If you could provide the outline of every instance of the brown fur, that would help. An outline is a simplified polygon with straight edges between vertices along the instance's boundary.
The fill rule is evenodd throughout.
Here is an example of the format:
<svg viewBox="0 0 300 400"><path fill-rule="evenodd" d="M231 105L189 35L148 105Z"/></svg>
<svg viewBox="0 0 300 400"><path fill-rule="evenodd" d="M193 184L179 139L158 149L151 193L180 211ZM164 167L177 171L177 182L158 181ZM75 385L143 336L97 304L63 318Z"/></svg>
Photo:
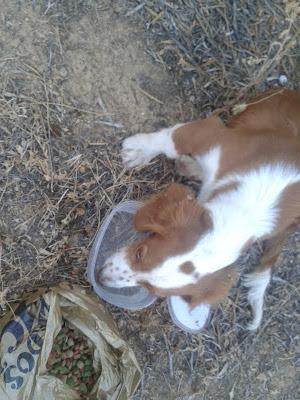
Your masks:
<svg viewBox="0 0 300 400"><path fill-rule="evenodd" d="M266 240L265 246L263 250L263 254L260 261L259 265L256 267L256 271L259 272L269 269L273 268L281 252L283 243L287 240L290 235L294 233L300 224L300 216L291 225L275 235L271 236L270 238Z"/></svg>
<svg viewBox="0 0 300 400"><path fill-rule="evenodd" d="M231 118L226 127L217 116L186 124L176 129L173 135L174 144L179 154L201 155L213 146L221 146L221 158L217 178L220 178L229 173L240 172L266 162L279 161L294 165L300 170L300 94L288 89L264 93L255 99L249 101L246 110ZM135 223L137 230L151 232L151 236L130 247L129 255L134 270L151 270L169 256L183 253L191 249L210 226L211 222L208 215L194 198L189 190L179 185L172 185L165 192L153 198L137 213ZM161 296L180 295L193 307L200 303L215 303L224 297L235 281L236 271L235 266L229 266L199 279L197 283L174 289L160 289L145 283L141 283L155 294ZM300 184L297 183L286 188L281 197L278 207L280 211L278 221L273 233L267 240L264 254L257 269L258 272L272 267L278 256L282 243L296 228L300 221ZM211 194L210 198L217 196L226 191L235 189L236 183L218 189ZM135 259L137 252L143 256L142 262L137 263Z"/></svg>
<svg viewBox="0 0 300 400"><path fill-rule="evenodd" d="M200 154L206 151L213 145L218 144L226 132L226 128L221 120L218 116L212 116L205 119L199 120L185 124L181 127L177 128L173 135L173 139L176 149L179 154L188 154L195 155Z"/></svg>
<svg viewBox="0 0 300 400"><path fill-rule="evenodd" d="M177 150L181 154L185 152L193 154L200 154L206 152L209 147L216 145L221 145L222 153L217 179L229 173L246 170L265 162L280 161L300 167L300 95L297 91L285 90L267 92L247 102L248 106L244 111L232 117L226 126L220 127L220 121L215 117L208 118L206 124L202 121L182 126L174 132L174 140ZM274 253L273 262L277 257L281 243L299 224L300 208L300 184L296 183L287 187L281 197L278 207L280 211L279 218L266 250L266 257L262 261L258 269L270 267L269 255ZM217 189L211 194L210 199L237 186L233 183ZM185 141L184 137L190 139Z"/></svg>
<svg viewBox="0 0 300 400"><path fill-rule="evenodd" d="M283 192L280 199L278 207L280 211L279 217L276 226L274 230L274 235L286 230L292 225L299 224L300 210L300 182L291 185L286 188ZM300 152L299 157L300 159Z"/></svg>
<svg viewBox="0 0 300 400"><path fill-rule="evenodd" d="M161 289L144 282L140 282L140 284L148 289L152 293L158 296L163 296L161 297L176 295L182 296L189 304L192 308L201 303L209 304L213 304L217 303L225 297L235 282L237 277L237 271L236 267L232 265L210 274L203 277L197 283L184 286L185 287L170 289Z"/></svg>
<svg viewBox="0 0 300 400"><path fill-rule="evenodd" d="M190 250L198 241L201 235L209 229L211 225L210 217L205 210L198 202L190 190L183 185L175 184L171 184L166 190L150 199L136 214L134 222L136 230L143 232L149 232L148 236L132 244L128 249L128 255L133 271L150 271L156 266L160 264L169 256L182 254Z"/></svg>
<svg viewBox="0 0 300 400"><path fill-rule="evenodd" d="M271 90L263 93L247 102L249 105L246 110L232 117L228 123L228 128L235 129L243 129L244 134L251 135L259 133L264 135L268 134L273 135L275 131L277 136L280 135L285 138L290 137L300 137L300 117L299 108L300 94L296 91L280 89L282 90Z"/></svg>
<svg viewBox="0 0 300 400"><path fill-rule="evenodd" d="M227 126L216 116L186 124L178 128L173 135L175 146L179 154L187 154L198 155L204 153L212 146L220 145L222 149L222 154L217 178L220 178L230 172L242 171L267 161L280 160L295 163L300 169L300 93L284 89L271 97L269 92L259 96L266 99L257 103L257 98L249 101L249 106L241 113L231 118Z"/></svg>
<svg viewBox="0 0 300 400"><path fill-rule="evenodd" d="M180 265L179 270L180 268L181 272L185 273L186 274L191 274L195 271L195 267L193 263L191 261L187 261L189 262L186 262Z"/></svg>

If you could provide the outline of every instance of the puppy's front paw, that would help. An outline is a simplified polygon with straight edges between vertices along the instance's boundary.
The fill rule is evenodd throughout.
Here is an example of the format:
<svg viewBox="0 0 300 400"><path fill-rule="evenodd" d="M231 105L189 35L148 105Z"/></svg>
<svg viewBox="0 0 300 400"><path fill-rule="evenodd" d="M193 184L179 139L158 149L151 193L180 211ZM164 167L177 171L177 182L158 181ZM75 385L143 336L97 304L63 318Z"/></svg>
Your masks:
<svg viewBox="0 0 300 400"><path fill-rule="evenodd" d="M202 174L202 170L198 162L192 157L186 155L182 155L176 159L175 164L176 172L180 175L188 177L193 177L198 178L200 179Z"/></svg>
<svg viewBox="0 0 300 400"><path fill-rule="evenodd" d="M150 134L137 134L124 140L122 146L122 150L121 154L124 166L127 168L131 168L147 164L152 158L156 156L156 153L152 151L151 146Z"/></svg>

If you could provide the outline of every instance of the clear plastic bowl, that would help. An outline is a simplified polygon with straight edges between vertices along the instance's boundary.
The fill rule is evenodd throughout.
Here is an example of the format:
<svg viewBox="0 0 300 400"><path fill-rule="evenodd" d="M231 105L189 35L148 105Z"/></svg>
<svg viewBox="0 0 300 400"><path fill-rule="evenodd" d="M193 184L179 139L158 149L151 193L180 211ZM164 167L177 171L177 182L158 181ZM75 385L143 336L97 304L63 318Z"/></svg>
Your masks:
<svg viewBox="0 0 300 400"><path fill-rule="evenodd" d="M104 286L96 279L100 271L103 266L106 259L115 252L126 245L142 236L142 235L134 230L133 225L133 216L142 203L138 201L125 201L114 207L111 212L107 215L100 228L97 234L89 256L87 271L88 279L97 295L110 304L123 308L134 310L142 309L152 304L157 299L145 289L139 286L135 287L121 288L112 288Z"/></svg>
<svg viewBox="0 0 300 400"><path fill-rule="evenodd" d="M87 272L88 279L97 295L107 302L115 306L127 309L138 310L149 306L155 302L156 297L140 286L124 288L112 288L104 286L96 279L107 258L122 247L143 236L142 234L135 231L133 227L133 216L142 203L138 201L125 201L114 207L104 220L97 234L89 256ZM209 306L205 305L198 305L191 313L188 308L187 304L177 296L172 296L167 299L169 312L172 320L179 328L189 333L196 334L200 332L205 326L210 314Z"/></svg>
<svg viewBox="0 0 300 400"><path fill-rule="evenodd" d="M210 312L210 306L206 304L201 304L190 310L188 304L179 296L172 296L167 299L168 308L171 318L176 325L181 329L186 332L193 334L197 334L201 332L204 328L209 320Z"/></svg>

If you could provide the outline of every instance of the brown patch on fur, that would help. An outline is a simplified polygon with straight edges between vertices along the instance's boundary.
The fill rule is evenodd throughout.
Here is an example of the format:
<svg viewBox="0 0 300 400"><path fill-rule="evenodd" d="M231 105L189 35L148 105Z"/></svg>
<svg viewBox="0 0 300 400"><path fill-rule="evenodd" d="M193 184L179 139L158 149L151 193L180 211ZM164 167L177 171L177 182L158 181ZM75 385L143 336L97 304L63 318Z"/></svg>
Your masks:
<svg viewBox="0 0 300 400"><path fill-rule="evenodd" d="M136 213L134 222L136 230L151 233L149 236L133 243L128 249L128 256L131 267L134 271L149 271L162 263L166 258L184 253L192 249L196 244L203 233L210 229L211 225L211 220L208 213L199 203L195 198L191 190L182 185L176 184L172 184L164 191L158 195L154 196Z"/></svg>
<svg viewBox="0 0 300 400"><path fill-rule="evenodd" d="M300 95L297 91L284 90L269 98L271 92L265 92L259 97L248 101L249 106L244 111L230 119L226 128L218 117L212 116L206 119L185 124L174 131L173 138L175 146L179 154L186 154L199 155L205 153L212 147L217 145L221 146L221 156L219 168L217 174L217 178L221 178L228 173L241 172L266 162L282 161L294 164L300 168ZM267 98L261 102L256 103L260 98Z"/></svg>
<svg viewBox="0 0 300 400"><path fill-rule="evenodd" d="M272 268L276 262L281 252L283 243L287 240L290 235L295 232L300 225L300 183L295 183L289 186L283 191L278 205L279 213L279 217L275 228L271 236L267 238L261 259L259 264L256 268L256 272L260 272Z"/></svg>
<svg viewBox="0 0 300 400"><path fill-rule="evenodd" d="M274 230L274 235L281 231L286 229L294 223L299 224L300 212L300 182L297 182L286 187L282 193L279 201L278 208L280 212L278 220L276 226ZM299 157L300 159L300 152Z"/></svg>
<svg viewBox="0 0 300 400"><path fill-rule="evenodd" d="M213 145L218 144L226 129L221 119L217 116L211 116L207 118L188 123L176 129L173 134L173 139L176 149L179 154L188 154L195 155L200 154L206 151Z"/></svg>
<svg viewBox="0 0 300 400"><path fill-rule="evenodd" d="M252 167L268 162L282 161L300 167L300 159L299 155L300 149L300 93L289 90L280 90L276 95L270 96L275 91L269 91L262 94L258 97L248 101L249 106L241 113L231 118L227 125L229 134L226 141L222 141L222 153L218 175L219 177L237 170L241 172Z"/></svg>
<svg viewBox="0 0 300 400"><path fill-rule="evenodd" d="M186 274L191 274L195 271L195 267L191 261L188 261L180 265L179 270L180 268L180 271Z"/></svg>
<svg viewBox="0 0 300 400"><path fill-rule="evenodd" d="M237 270L236 266L232 265L202 277L196 284L190 284L180 288L170 289L161 289L144 282L139 283L146 288L152 293L158 296L165 297L174 295L183 297L189 304L191 308L192 308L202 303L209 304L214 304L220 302L227 294L230 289L236 281L237 277Z"/></svg>
<svg viewBox="0 0 300 400"><path fill-rule="evenodd" d="M261 272L274 267L275 264L279 256L282 249L282 246L287 239L288 239L290 235L294 233L300 225L300 217L298 217L291 225L275 235L272 236L268 239L266 241L262 256L259 265L255 268L256 272Z"/></svg>
<svg viewBox="0 0 300 400"><path fill-rule="evenodd" d="M299 92L285 89L286 90L272 90L266 91L258 96L247 101L248 106L244 111L234 116L232 116L228 123L228 128L235 129L237 128L245 131L246 133L251 132L254 134L258 133L266 135L273 135L275 131L277 135L287 138L289 135L291 138L296 137L300 138L300 119L299 108L300 96Z"/></svg>

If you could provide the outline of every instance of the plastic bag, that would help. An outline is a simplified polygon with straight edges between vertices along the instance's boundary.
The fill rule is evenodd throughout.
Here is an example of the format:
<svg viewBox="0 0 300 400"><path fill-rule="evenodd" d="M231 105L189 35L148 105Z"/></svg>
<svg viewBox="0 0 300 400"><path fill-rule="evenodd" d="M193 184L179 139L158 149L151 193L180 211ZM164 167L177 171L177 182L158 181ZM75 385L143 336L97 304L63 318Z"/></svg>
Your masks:
<svg viewBox="0 0 300 400"><path fill-rule="evenodd" d="M141 372L133 352L119 335L111 316L95 295L91 293L86 293L83 289L78 287L61 286L49 291L41 290L25 299L17 308L4 316L0 321L0 400L71 400L81 398L78 393L55 376L50 375L47 370L46 365L54 340L61 328L64 319L80 330L93 344L93 363L101 372L90 394L86 396L100 400L126 400L130 398L139 384Z"/></svg>

